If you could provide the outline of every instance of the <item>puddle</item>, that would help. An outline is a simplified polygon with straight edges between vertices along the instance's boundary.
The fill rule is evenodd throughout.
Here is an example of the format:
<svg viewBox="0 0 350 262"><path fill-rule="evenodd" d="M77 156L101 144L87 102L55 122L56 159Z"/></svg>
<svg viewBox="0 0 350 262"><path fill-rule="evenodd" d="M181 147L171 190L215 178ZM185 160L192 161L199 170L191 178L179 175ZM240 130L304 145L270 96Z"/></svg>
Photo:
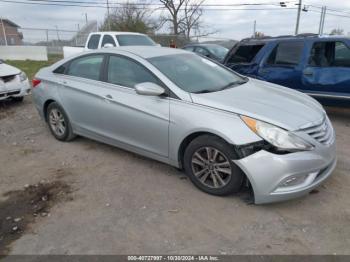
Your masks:
<svg viewBox="0 0 350 262"><path fill-rule="evenodd" d="M4 194L5 200L0 202L0 256L8 254L11 243L20 238L30 227L30 225L45 217L50 216L50 208L58 202L71 201L72 199L70 193L72 192L69 185L60 181L55 181L53 182L44 182L33 185L26 185L23 190L10 191Z"/></svg>

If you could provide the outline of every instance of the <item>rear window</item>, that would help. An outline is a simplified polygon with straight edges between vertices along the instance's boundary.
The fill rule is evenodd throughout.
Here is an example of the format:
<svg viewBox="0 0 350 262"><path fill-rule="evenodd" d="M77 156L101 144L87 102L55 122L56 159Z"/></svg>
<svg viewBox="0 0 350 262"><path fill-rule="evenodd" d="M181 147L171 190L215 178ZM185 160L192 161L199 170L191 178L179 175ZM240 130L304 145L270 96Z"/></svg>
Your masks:
<svg viewBox="0 0 350 262"><path fill-rule="evenodd" d="M283 42L278 44L274 49L268 58L267 63L273 65L298 65L301 59L302 54L303 50L304 44L302 41L298 42Z"/></svg>
<svg viewBox="0 0 350 262"><path fill-rule="evenodd" d="M91 36L88 43L88 49L97 49L98 47L99 42L100 38L100 35L91 35Z"/></svg>
<svg viewBox="0 0 350 262"><path fill-rule="evenodd" d="M143 35L117 35L116 37L120 46L155 46L156 44L152 39L147 36Z"/></svg>
<svg viewBox="0 0 350 262"><path fill-rule="evenodd" d="M315 42L312 47L309 60L309 64L312 66L321 67L350 67L350 48L340 41L329 41L325 42Z"/></svg>
<svg viewBox="0 0 350 262"><path fill-rule="evenodd" d="M251 63L254 58L260 50L264 45L265 44L260 44L258 45L243 45L239 46L235 53L231 55L231 56L228 61L228 63Z"/></svg>

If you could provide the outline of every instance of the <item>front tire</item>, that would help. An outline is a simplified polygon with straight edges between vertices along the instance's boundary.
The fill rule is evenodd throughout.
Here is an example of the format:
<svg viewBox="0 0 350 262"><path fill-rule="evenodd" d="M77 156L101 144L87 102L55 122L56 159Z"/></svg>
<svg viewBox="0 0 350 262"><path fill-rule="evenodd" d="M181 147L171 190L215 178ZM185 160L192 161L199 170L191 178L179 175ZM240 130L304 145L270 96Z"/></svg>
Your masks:
<svg viewBox="0 0 350 262"><path fill-rule="evenodd" d="M232 159L236 159L236 155L231 145L230 145L220 138L212 135L204 135L198 137L191 142L185 150L184 159L184 168L186 173L196 187L209 194L222 196L238 192L243 184L244 176L239 167L232 162Z"/></svg>
<svg viewBox="0 0 350 262"><path fill-rule="evenodd" d="M24 98L23 96L21 97L12 97L12 100L16 102L23 102Z"/></svg>
<svg viewBox="0 0 350 262"><path fill-rule="evenodd" d="M49 128L51 132L55 138L61 141L70 141L75 138L69 119L65 112L61 106L55 102L53 102L48 106L47 111L47 121Z"/></svg>

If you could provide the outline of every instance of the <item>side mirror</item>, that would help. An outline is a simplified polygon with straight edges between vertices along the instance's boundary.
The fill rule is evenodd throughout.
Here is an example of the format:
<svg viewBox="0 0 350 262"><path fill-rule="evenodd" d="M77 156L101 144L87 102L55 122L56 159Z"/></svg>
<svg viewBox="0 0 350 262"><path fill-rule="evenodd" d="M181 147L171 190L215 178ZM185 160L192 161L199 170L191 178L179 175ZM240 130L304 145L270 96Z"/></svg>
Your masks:
<svg viewBox="0 0 350 262"><path fill-rule="evenodd" d="M137 94L149 96L159 96L165 93L165 89L160 86L154 83L149 82L146 82L142 83L135 85L135 89Z"/></svg>
<svg viewBox="0 0 350 262"><path fill-rule="evenodd" d="M114 46L114 45L110 43L105 43L107 44L104 44L103 48L113 48Z"/></svg>

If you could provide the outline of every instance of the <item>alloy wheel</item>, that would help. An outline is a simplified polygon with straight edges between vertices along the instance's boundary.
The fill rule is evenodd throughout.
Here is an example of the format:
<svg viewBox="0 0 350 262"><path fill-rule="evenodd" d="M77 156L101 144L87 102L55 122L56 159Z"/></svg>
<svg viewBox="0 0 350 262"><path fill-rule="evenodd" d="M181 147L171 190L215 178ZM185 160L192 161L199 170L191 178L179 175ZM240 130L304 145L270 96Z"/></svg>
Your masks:
<svg viewBox="0 0 350 262"><path fill-rule="evenodd" d="M66 130L66 125L64 117L62 113L57 109L55 108L51 110L49 116L49 120L50 126L53 132L58 136L63 136Z"/></svg>
<svg viewBox="0 0 350 262"><path fill-rule="evenodd" d="M208 187L218 189L226 186L229 182L232 176L232 171L230 163L227 157L219 150L213 147L203 147L194 152L192 156L191 163L193 173L196 178L204 185Z"/></svg>

